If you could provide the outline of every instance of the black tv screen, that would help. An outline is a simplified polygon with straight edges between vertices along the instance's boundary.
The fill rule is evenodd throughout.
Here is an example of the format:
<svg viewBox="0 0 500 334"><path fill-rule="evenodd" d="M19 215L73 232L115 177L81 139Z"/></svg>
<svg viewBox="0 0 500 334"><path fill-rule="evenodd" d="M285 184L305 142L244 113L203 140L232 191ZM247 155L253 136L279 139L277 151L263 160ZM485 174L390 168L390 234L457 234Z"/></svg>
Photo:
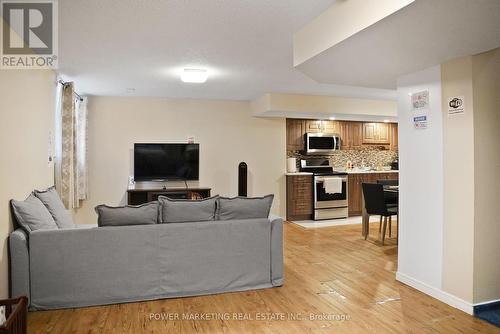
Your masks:
<svg viewBox="0 0 500 334"><path fill-rule="evenodd" d="M166 180L199 180L199 144L164 144L136 143L134 146L134 180L139 181Z"/></svg>

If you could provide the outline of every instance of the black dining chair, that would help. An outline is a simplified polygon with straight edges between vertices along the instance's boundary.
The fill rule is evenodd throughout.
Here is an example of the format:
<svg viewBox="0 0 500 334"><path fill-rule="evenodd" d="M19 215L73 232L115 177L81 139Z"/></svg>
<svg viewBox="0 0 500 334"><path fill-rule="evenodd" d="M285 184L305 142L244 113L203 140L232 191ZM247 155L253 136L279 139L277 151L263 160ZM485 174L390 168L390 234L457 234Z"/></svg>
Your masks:
<svg viewBox="0 0 500 334"><path fill-rule="evenodd" d="M385 200L387 205L391 207L397 207L398 205L398 195L397 193L389 192L384 192L384 194ZM399 180L390 180L385 179L381 180L377 180L376 183L378 184L382 184L384 187L389 186L399 186ZM390 219L389 226L389 237L391 237L392 233L392 222ZM380 216L379 230L379 234L381 232L382 222L382 216Z"/></svg>
<svg viewBox="0 0 500 334"><path fill-rule="evenodd" d="M385 200L383 185L382 184L378 184L362 183L362 187L365 204L365 208L368 215L379 215L384 218L382 230L382 246L385 242L385 237L387 226L388 220L390 224L392 221L392 216L398 214L398 207L388 205Z"/></svg>

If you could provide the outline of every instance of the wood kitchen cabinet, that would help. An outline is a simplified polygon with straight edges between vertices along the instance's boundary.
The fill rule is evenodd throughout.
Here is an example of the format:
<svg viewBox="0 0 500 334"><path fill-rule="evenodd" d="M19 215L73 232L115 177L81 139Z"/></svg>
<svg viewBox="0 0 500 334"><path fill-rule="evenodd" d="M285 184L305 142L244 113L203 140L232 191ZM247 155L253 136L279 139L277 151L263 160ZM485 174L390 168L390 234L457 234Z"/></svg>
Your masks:
<svg viewBox="0 0 500 334"><path fill-rule="evenodd" d="M340 131L340 125L338 121L326 120L307 120L306 123L306 132L315 133L321 132L330 133L339 133Z"/></svg>
<svg viewBox="0 0 500 334"><path fill-rule="evenodd" d="M348 177L348 216L356 216L361 215L361 174L349 174Z"/></svg>
<svg viewBox="0 0 500 334"><path fill-rule="evenodd" d="M306 131L305 125L306 121L299 119L287 119L286 122L287 147L287 151L299 151L304 149L304 135Z"/></svg>
<svg viewBox="0 0 500 334"><path fill-rule="evenodd" d="M352 143L350 133L350 122L345 121L341 121L340 124L340 135L341 141L340 145L341 149L346 150L351 149Z"/></svg>
<svg viewBox="0 0 500 334"><path fill-rule="evenodd" d="M375 183L379 180L387 180L398 179L399 175L397 172L388 172L384 173L371 173L349 174L348 177L348 208L349 216L357 216L361 215L362 211L362 183Z"/></svg>
<svg viewBox="0 0 500 334"><path fill-rule="evenodd" d="M396 123L392 123L389 125L390 137L390 150L394 151L398 151L398 124Z"/></svg>
<svg viewBox="0 0 500 334"><path fill-rule="evenodd" d="M340 124L341 149L342 150L351 150L360 149L363 147L362 136L363 123L359 122L345 121L341 121Z"/></svg>
<svg viewBox="0 0 500 334"><path fill-rule="evenodd" d="M362 140L363 144L373 144L388 145L390 144L389 127L389 123L363 123Z"/></svg>
<svg viewBox="0 0 500 334"><path fill-rule="evenodd" d="M286 178L287 208L287 220L307 220L311 219L313 212L313 175L287 175Z"/></svg>
<svg viewBox="0 0 500 334"><path fill-rule="evenodd" d="M287 151L302 151L304 148L304 134L308 132L316 133L320 132L335 133L340 134L341 140L341 150L354 150L377 145L396 151L398 150L398 123L392 123L361 122L351 121L313 120L295 119L286 119L287 146Z"/></svg>

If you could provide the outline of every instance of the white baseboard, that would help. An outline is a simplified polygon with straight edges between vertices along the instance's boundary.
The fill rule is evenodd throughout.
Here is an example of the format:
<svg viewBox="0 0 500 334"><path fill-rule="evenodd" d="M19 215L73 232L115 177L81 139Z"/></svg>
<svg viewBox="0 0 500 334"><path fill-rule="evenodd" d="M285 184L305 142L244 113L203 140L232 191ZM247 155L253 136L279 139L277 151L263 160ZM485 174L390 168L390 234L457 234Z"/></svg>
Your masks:
<svg viewBox="0 0 500 334"><path fill-rule="evenodd" d="M497 300L492 300L476 303L472 306L476 307L474 306L480 306L482 305L495 303L500 302L500 299L495 299Z"/></svg>
<svg viewBox="0 0 500 334"><path fill-rule="evenodd" d="M473 316L473 311L474 305L457 297L446 292L415 279L407 275L397 271L396 276L396 280L397 280L418 290L449 305Z"/></svg>

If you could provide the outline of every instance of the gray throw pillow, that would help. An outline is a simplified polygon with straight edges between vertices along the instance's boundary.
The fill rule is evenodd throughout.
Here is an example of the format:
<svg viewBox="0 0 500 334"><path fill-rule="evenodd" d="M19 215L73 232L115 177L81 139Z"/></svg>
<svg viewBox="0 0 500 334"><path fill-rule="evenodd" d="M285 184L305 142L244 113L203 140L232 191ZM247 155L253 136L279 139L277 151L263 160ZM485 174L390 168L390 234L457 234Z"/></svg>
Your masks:
<svg viewBox="0 0 500 334"><path fill-rule="evenodd" d="M41 191L35 190L34 194L46 207L52 216L55 222L60 229L69 228L73 228L74 224L71 215L64 205L54 186L45 191Z"/></svg>
<svg viewBox="0 0 500 334"><path fill-rule="evenodd" d="M27 199L23 201L11 200L11 205L13 213L18 224L29 233L33 231L45 229L59 229L49 211L39 199L32 194L31 194Z"/></svg>
<svg viewBox="0 0 500 334"><path fill-rule="evenodd" d="M218 203L218 219L221 220L247 219L268 218L272 204L274 196L273 194L262 197L256 197L252 198L244 197L236 197L232 198L220 197Z"/></svg>
<svg viewBox="0 0 500 334"><path fill-rule="evenodd" d="M211 221L215 220L216 210L217 196L199 200L172 199L160 195L159 199L161 206L161 223L168 223L196 222L205 221Z"/></svg>
<svg viewBox="0 0 500 334"><path fill-rule="evenodd" d="M159 202L155 201L136 206L130 206L132 205L117 207L113 207L105 205L100 205L94 208L98 215L98 226L102 227L107 226L117 226L140 225L158 224Z"/></svg>

